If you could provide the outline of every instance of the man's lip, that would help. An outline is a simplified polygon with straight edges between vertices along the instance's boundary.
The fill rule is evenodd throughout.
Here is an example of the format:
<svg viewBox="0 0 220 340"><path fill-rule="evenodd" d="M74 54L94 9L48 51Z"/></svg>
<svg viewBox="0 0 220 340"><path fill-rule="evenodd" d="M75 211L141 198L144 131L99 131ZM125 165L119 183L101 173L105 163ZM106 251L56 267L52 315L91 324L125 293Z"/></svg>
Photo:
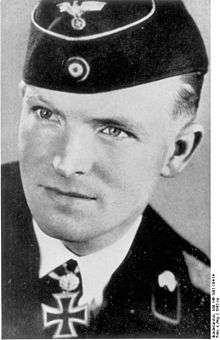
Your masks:
<svg viewBox="0 0 220 340"><path fill-rule="evenodd" d="M44 186L45 189L53 192L57 194L58 195L66 196L68 197L84 199L91 200L96 200L96 197L92 196L89 196L78 192L70 191L64 191L58 188L54 187Z"/></svg>

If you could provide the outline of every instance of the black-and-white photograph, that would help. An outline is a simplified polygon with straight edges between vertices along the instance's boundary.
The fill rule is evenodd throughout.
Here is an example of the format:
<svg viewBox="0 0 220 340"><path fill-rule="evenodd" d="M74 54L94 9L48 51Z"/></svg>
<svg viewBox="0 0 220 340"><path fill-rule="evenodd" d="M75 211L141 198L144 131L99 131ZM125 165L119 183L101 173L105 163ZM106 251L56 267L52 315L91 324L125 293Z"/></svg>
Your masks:
<svg viewBox="0 0 220 340"><path fill-rule="evenodd" d="M146 338L210 338L210 113L210 0L3 0L1 5L2 13L2 60L1 151L2 223L2 339Z"/></svg>

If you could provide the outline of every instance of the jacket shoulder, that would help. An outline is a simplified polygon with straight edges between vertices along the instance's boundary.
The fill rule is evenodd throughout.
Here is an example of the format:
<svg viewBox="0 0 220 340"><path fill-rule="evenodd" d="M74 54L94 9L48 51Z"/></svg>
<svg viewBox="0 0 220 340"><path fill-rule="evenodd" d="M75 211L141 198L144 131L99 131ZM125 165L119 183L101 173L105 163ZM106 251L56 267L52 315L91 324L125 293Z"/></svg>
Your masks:
<svg viewBox="0 0 220 340"><path fill-rule="evenodd" d="M144 213L144 222L143 226L144 239L148 239L147 243L148 251L151 256L150 260L153 264L152 275L152 295L151 310L155 319L168 326L176 328L181 336L189 337L193 334L203 338L209 337L210 331L210 292L209 288L210 272L210 259L199 249L186 240L180 235L156 212L149 206Z"/></svg>
<svg viewBox="0 0 220 340"><path fill-rule="evenodd" d="M1 190L2 198L1 202L2 210L2 224L4 228L11 229L11 227L15 231L19 224L23 224L24 220L31 218L31 214L27 205L24 193L21 179L19 166L18 162L14 162L10 163L4 164L1 167Z"/></svg>
<svg viewBox="0 0 220 340"><path fill-rule="evenodd" d="M185 267L185 274L188 278L190 282L195 288L201 290L199 291L206 294L210 294L210 260L207 255L202 252L199 248L195 246L185 239L174 230L155 210L150 207L148 207L146 212L147 214L151 221L150 226L153 240L151 241L156 244L156 248L159 252L159 249L163 249L164 254L164 258L175 258L176 266L180 265Z"/></svg>
<svg viewBox="0 0 220 340"><path fill-rule="evenodd" d="M19 166L18 162L11 162L13 163L8 163L1 165L1 185L2 195L5 196L9 195L11 196L23 191L21 182Z"/></svg>

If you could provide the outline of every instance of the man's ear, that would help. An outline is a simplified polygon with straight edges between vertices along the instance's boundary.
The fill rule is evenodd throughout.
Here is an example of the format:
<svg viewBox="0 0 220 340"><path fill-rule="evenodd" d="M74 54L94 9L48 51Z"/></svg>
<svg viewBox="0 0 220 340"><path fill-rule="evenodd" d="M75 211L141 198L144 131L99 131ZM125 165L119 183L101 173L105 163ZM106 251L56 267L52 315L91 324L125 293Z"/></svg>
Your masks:
<svg viewBox="0 0 220 340"><path fill-rule="evenodd" d="M203 129L201 125L196 123L191 123L191 124L183 128L177 136L175 141L170 147L167 154L166 160L162 169L161 174L164 177L173 177L177 174L183 170L183 169L188 163L201 140L203 135Z"/></svg>
<svg viewBox="0 0 220 340"><path fill-rule="evenodd" d="M21 97L23 98L25 94L27 86L23 80L21 80L18 86L19 88L19 92Z"/></svg>

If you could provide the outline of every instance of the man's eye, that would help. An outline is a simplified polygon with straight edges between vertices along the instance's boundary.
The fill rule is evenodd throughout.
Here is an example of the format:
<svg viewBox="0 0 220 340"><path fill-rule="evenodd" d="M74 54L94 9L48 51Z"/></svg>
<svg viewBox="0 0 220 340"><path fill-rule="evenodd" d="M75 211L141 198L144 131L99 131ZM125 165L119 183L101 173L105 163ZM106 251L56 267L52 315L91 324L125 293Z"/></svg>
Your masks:
<svg viewBox="0 0 220 340"><path fill-rule="evenodd" d="M127 133L119 128L115 127L107 127L102 130L102 133L110 136L113 137L127 138L128 137L128 133Z"/></svg>
<svg viewBox="0 0 220 340"><path fill-rule="evenodd" d="M33 107L32 110L35 114L37 114L39 118L46 120L48 120L52 121L57 122L59 121L56 115L50 110L46 108L42 107L38 107L40 106L36 107Z"/></svg>

